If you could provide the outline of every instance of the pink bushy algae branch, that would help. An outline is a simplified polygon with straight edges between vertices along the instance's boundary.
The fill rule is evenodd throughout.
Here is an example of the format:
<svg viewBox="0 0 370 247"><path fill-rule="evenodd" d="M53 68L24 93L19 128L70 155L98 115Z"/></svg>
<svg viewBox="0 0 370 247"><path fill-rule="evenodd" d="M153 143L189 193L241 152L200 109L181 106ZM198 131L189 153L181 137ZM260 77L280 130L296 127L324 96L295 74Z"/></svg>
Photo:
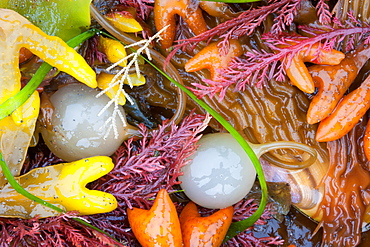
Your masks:
<svg viewBox="0 0 370 247"><path fill-rule="evenodd" d="M306 37L284 33L275 34L270 32L263 35L264 43L273 51L259 50L252 50L246 53L241 57L237 57L231 61L229 67L222 71L222 77L219 77L214 80L204 80L208 85L197 83L192 84L197 88L191 89L200 97L207 95L213 96L218 93L221 101L228 88L235 84L235 90L243 91L247 84L252 84L257 86L261 86L268 80L274 79L278 81L284 81L286 73L282 63L289 65L293 56L305 48L309 48L318 43L322 52L331 50L338 44L339 44L346 38L348 38L346 50L353 49L354 40L362 39L364 44L370 43L370 25L367 23L361 23L354 18L350 13L349 18L351 24L348 28L341 25L336 29L326 25L321 29L304 26L298 26L301 30L312 35L312 37ZM335 18L334 23L339 23ZM320 57L320 51L316 56Z"/></svg>
<svg viewBox="0 0 370 247"><path fill-rule="evenodd" d="M286 29L286 27L292 24L294 17L297 13L297 10L302 0L270 0L266 6L262 6L245 11L235 18L222 23L213 28L194 37L182 40L177 40L178 44L173 46L173 49L167 58L167 63L179 49L191 48L203 41L210 42L213 38L218 37L223 41L219 44L221 49L227 49L229 39L237 39L245 35L251 35L257 28L261 26L268 16L272 14L276 15L274 19L274 23L271 28L271 32L276 34L281 32ZM320 21L325 24L328 23L331 18L331 14L325 0L319 0L317 4L317 10L320 15Z"/></svg>
<svg viewBox="0 0 370 247"><path fill-rule="evenodd" d="M229 39L238 39L245 35L251 35L257 28L261 27L268 16L274 14L273 24L269 34L278 38L288 26L292 24L302 0L284 0L280 1L274 0L269 0L266 5L257 7L243 12L237 17L222 23L213 28L194 37L182 40L177 40L178 44L173 46L173 50L169 54L166 59L165 66L179 49L192 49L201 42L209 43L213 39L219 37L219 47L222 53L226 54L229 44ZM268 78L274 77L274 68L279 67L280 71L283 70L278 64L281 58L291 53L291 47L278 55L272 56L272 53L265 51L253 51L245 54L246 58L234 58L233 67L226 71L228 76L220 78L214 81L208 80L204 80L209 85L205 85L198 83L192 85L196 87L191 89L198 97L202 97L206 95L213 96L219 92L221 101L227 89L231 84L238 83L236 90L243 90L246 83L249 83L249 77L252 77L252 82L257 81L257 86L261 86L268 70ZM324 24L328 24L333 19L325 0L318 0L316 7L320 22ZM264 67L264 72L262 73L262 77L257 74L251 72L259 70ZM301 49L304 45L297 44L294 48L293 53ZM278 74L280 80L285 79L284 72ZM251 64L254 65L253 69L243 70ZM240 76L242 82L238 82ZM263 67L267 64L272 66Z"/></svg>
<svg viewBox="0 0 370 247"><path fill-rule="evenodd" d="M134 244L135 241L131 231L127 227L128 225L124 222L117 225L110 223L118 218L127 221L126 210L120 210L124 208L138 207L146 209L150 208L153 203L153 198L158 190L164 188L170 192L176 192L176 187L180 182L176 179L182 174L180 169L188 163L187 158L193 154L198 146L197 143L210 118L207 116L190 113L177 127L174 123L166 120L161 124L157 130L153 131L148 130L143 124L138 127L143 139L138 141L131 139L125 142L121 148L116 151L113 158L116 165L112 172L92 184L92 189L108 191L116 197L120 206L117 210L106 214L89 216L87 219L97 226L107 231L115 237L119 239L125 238L129 244ZM256 246L282 245L284 241L277 237L255 237L252 231L253 227L249 227L241 232L241 236L226 242L226 246L234 246L235 241L248 241ZM234 221L242 221L247 219L256 212L259 206L253 199L239 201L235 206L235 214L233 218ZM265 225L269 219L273 218L273 211L269 204L255 224L260 225ZM176 204L179 211L182 207L181 204Z"/></svg>
<svg viewBox="0 0 370 247"><path fill-rule="evenodd" d="M165 62L165 66L176 53L179 49L194 48L198 44L203 41L210 43L212 39L216 37L220 37L222 41L220 43L220 48L225 53L228 46L229 45L228 40L231 39L237 39L242 36L251 34L257 27L261 25L267 16L275 11L279 10L281 7L287 5L291 2L300 2L301 0L285 0L281 1L270 1L274 4L269 5L243 12L237 17L222 23L213 28L194 37L187 39L181 40L177 40L178 44L173 46L173 50L168 55ZM281 16L280 20L289 19Z"/></svg>
<svg viewBox="0 0 370 247"><path fill-rule="evenodd" d="M179 182L175 179L180 175L180 169L185 164L184 159L193 153L197 146L196 142L202 129L206 126L208 120L204 115L190 114L184 119L180 125L175 125L167 120L154 132L141 125L140 129L143 139L139 140L129 139L114 155L116 166L109 174L91 184L89 188L97 189L112 193L116 196L120 206L117 210L104 214L100 214L82 217L95 226L103 229L117 239L129 246L136 246L136 240L129 227L125 209L130 205L137 207L150 208L154 201L152 199L160 188L166 188L172 192L176 192L176 186ZM10 241L17 244L26 246L26 242L35 243L34 246L54 246L53 241L57 240L58 246L125 246L115 243L105 235L92 231L88 228L83 228L73 221L72 217L76 216L76 212L69 212L57 217L42 219L34 218L29 220L1 218L0 223L3 233L0 237L0 241ZM279 237L264 237L254 236L253 227L249 227L234 238L226 242L224 246L234 246L238 243L247 243L251 245L264 247L282 245L284 241ZM240 221L246 219L258 210L258 204L254 199L242 200L235 205L234 221ZM39 151L30 156L30 162L24 169L24 173L36 167L61 162L55 155L42 152L42 146ZM260 218L256 221L255 225L265 225L273 216L274 210L269 203ZM178 211L183 207L177 203Z"/></svg>
<svg viewBox="0 0 370 247"><path fill-rule="evenodd" d="M0 223L1 231L0 240L1 246L29 246L40 247L69 246L111 246L124 247L124 245L115 241L104 234L94 231L86 227L80 227L82 226L72 219L78 217L78 212L68 212L58 216L41 219L37 217L31 219L9 218L1 218Z"/></svg>
<svg viewBox="0 0 370 247"><path fill-rule="evenodd" d="M140 124L140 133L143 138L139 140L132 138L125 142L116 152L113 157L115 168L107 175L88 185L92 189L108 191L117 197L120 207L110 213L79 217L83 220L103 229L121 241L134 241L134 236L130 233L126 215L126 208L133 206L147 208L153 204L152 199L160 188L164 188L171 192L177 190L172 187L180 183L177 178L181 173L181 169L186 163L185 159L195 152L197 140L201 137L201 132L206 128L210 117L192 113L184 119L178 126L166 119L156 130L151 130ZM12 242L17 246L30 246L26 243L32 243L32 246L54 246L53 243L59 246L123 246L99 232L94 232L89 228L82 227L73 220L77 216L76 212L68 212L60 216L42 219L34 218L29 220L0 218L0 227L4 227L0 236L0 243ZM25 165L23 173L40 166L61 162L54 154L47 154L43 148L39 147L34 156L30 155L30 162ZM117 223L118 218L123 218L122 222Z"/></svg>
<svg viewBox="0 0 370 247"><path fill-rule="evenodd" d="M116 151L114 158L115 168L105 178L101 179L97 185L94 185L94 189L106 191L110 191L117 199L120 205L127 205L130 209L134 206L147 207L152 203L148 199L153 198L158 190L164 188L170 192L173 191L172 187L180 183L177 178L181 173L181 167L187 164L186 160L195 150L197 146L196 143L201 136L200 133L206 128L210 118L201 115L191 114L186 117L179 126L167 120L156 130L150 131L143 125L139 125L139 131L143 138L138 141L139 145L134 145L134 139L127 140L121 148Z"/></svg>

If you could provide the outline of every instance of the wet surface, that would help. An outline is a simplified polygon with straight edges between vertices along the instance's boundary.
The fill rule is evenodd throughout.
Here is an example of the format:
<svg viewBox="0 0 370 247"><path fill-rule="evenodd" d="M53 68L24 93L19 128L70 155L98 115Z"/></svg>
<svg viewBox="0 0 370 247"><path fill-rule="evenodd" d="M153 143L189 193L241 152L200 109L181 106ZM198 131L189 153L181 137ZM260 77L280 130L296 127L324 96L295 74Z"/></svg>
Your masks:
<svg viewBox="0 0 370 247"><path fill-rule="evenodd" d="M316 235L312 236L317 224L293 207L292 207L289 213L284 217L284 221L280 224L276 219L272 219L268 221L268 225L264 226L258 226L255 230L255 236L259 236L263 237L267 234L271 236L279 236L286 241L283 246L296 245L296 247L321 247L321 240L322 234L320 230ZM370 245L370 233L369 231L362 234L361 244L357 247L365 247Z"/></svg>

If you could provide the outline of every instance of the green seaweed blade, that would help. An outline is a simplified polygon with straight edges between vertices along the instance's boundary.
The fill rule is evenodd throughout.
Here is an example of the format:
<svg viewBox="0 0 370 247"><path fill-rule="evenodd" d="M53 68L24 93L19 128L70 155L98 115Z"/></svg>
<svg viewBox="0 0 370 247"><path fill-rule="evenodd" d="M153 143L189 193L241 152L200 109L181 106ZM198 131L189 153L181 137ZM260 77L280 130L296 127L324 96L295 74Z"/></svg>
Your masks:
<svg viewBox="0 0 370 247"><path fill-rule="evenodd" d="M89 29L90 25L90 12L89 8L91 0L34 0L30 1L20 0L0 0L0 8L12 9L22 15L46 33L50 35L59 37L66 41Z"/></svg>

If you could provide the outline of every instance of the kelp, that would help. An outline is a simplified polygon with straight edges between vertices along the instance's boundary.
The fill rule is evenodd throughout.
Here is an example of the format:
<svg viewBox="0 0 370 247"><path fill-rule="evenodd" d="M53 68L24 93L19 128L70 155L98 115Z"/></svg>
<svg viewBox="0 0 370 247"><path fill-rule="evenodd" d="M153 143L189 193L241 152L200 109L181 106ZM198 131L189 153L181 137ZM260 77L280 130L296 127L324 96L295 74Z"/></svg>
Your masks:
<svg viewBox="0 0 370 247"><path fill-rule="evenodd" d="M217 96L212 99L205 97L206 102L216 109L224 116L241 132L252 142L265 142L269 140L292 140L306 143L314 146L320 155L320 161L313 167L326 170L328 163L328 154L324 144L317 143L314 138L316 127L309 125L305 122L305 112L307 111L309 103L309 97L285 82L278 82L271 80L261 89L246 86L245 92L235 92L233 87L227 91L224 101L218 102ZM180 69L180 73L185 80L185 85L190 85L191 80L198 80L204 77L205 73L199 73L190 75L182 70L183 65L179 63L177 65ZM247 49L264 47L260 41L260 35L257 33L252 36L251 40L242 40L248 44ZM301 154L289 150L278 153L274 153L275 156L282 156L288 159L294 160L298 160L303 158ZM109 220L116 223L124 218L122 215L118 216L118 213L113 213L106 216ZM129 234L120 222L116 229L112 223L112 232L120 228L119 234ZM96 224L100 224L105 227L103 220L105 216L97 216ZM299 198L294 201L296 205L303 206L302 200ZM218 130L223 129L213 121L212 127ZM180 56L175 59L181 62L187 55ZM307 174L316 175L315 171L305 171ZM153 151L153 158L162 153ZM193 103L189 105L188 111L196 105ZM140 202L140 196L131 198ZM316 182L310 187L315 189L318 183ZM147 206L148 201L142 201L141 203ZM126 197L136 195L128 193ZM307 205L305 209L310 209L311 205ZM124 180L127 176L119 177ZM117 178L122 175L117 174ZM122 190L126 187L122 185ZM238 240L244 240L242 237ZM321 176L316 179L320 180Z"/></svg>
<svg viewBox="0 0 370 247"><path fill-rule="evenodd" d="M205 95L204 100L226 116L238 130L244 132L246 138L254 142L263 142L267 140L293 140L306 143L315 147L321 156L318 162L308 169L297 173L291 173L277 169L270 165L264 167L267 179L274 181L287 181L292 185L293 203L304 212L323 222L318 226L323 228L324 237L323 238L324 244L344 246L356 246L359 242L361 228L367 204L369 174L367 162L363 154L362 136L358 133L364 132L364 125L361 130L354 130L358 134L350 134L336 143L329 143L330 157L326 148L326 143L319 144L315 139L316 125L309 125L305 119L311 96L303 93L289 85L287 81L279 82L271 78L260 89L247 85L243 86L243 92L237 92L241 89L233 86L226 90L224 99L220 101L218 97L210 98ZM368 42L365 30L369 27L365 22L363 27L360 22L356 22L356 15L347 16L352 23L349 29L343 29L343 34L349 36L348 40L341 38L340 41L348 41L347 47L353 47L359 35ZM256 54L260 51L268 51L261 40L259 32L255 32L253 36L243 39L248 51L252 51ZM275 153L274 155L287 155L291 158L296 158L300 155L287 150L285 153ZM177 56L181 56L179 52L173 61L182 61ZM185 80L185 85L190 86L191 80ZM339 200L343 200L344 207L340 206ZM356 182L355 177L360 177L361 182ZM320 204L320 193L324 193ZM197 78L201 79L203 75L199 73ZM341 224L336 223L342 217ZM178 63L179 68L184 64ZM305 186L311 188L306 191ZM310 35L315 35L313 30ZM264 157L271 161L270 157ZM357 27L355 23L362 27Z"/></svg>
<svg viewBox="0 0 370 247"><path fill-rule="evenodd" d="M330 164L328 172L322 180L322 184L324 188L323 200L320 203L317 215L322 215L322 218L317 228L317 232L321 227L324 232L323 244L331 246L357 246L360 242L363 219L366 209L369 205L368 194L370 191L370 180L369 171L370 163L364 155L362 140L367 121L363 121L358 124L346 135L335 141L328 142L328 147L330 155Z"/></svg>
<svg viewBox="0 0 370 247"><path fill-rule="evenodd" d="M293 86L286 81L282 82L278 82L274 80L270 80L264 87L260 88L252 86L246 86L243 92L238 91L233 87L228 90L222 102L217 95L213 97L206 96L201 98L218 112L240 132L244 132L247 140L253 143L262 143L283 140L289 140L307 144L316 148L322 157L327 160L328 155L324 144L319 144L314 138L316 130L316 126L306 123L306 114L310 101L309 97ZM187 54L177 53L172 61L183 75L184 84L190 87L194 81L199 81L207 75L203 71L188 73L184 72L184 68L187 56ZM249 49L267 49L261 40L261 32L256 32L253 36L243 39L243 45ZM187 105L188 110L197 107L191 100ZM221 129L216 123L211 121L211 126L216 129ZM295 154L291 151L287 151L290 158L295 157Z"/></svg>
<svg viewBox="0 0 370 247"><path fill-rule="evenodd" d="M221 114L240 132L244 135L247 140L253 143L263 143L274 141L288 140L307 144L315 148L318 153L319 159L315 164L308 168L294 173L296 175L288 175L286 170L270 166L265 168L266 176L267 181L275 182L284 181L290 183L292 188L292 196L293 204L302 209L316 211L314 198L317 197L319 192L315 190L328 167L328 152L324 143L318 143L315 139L316 125L309 125L306 121L306 113L310 102L307 96L299 90L286 82L278 82L271 80L264 88L249 87L248 85L243 93L231 90L228 90L223 101L219 102L217 97L210 99L207 95L202 99L213 107ZM303 158L302 154L294 151L286 149L278 152L272 152L261 157L273 164L275 157L284 158L290 161L298 161ZM303 177L312 176L309 174L314 174L315 178L314 180L305 181L306 188L300 186ZM211 122L211 126L216 129L220 128L217 123ZM195 107L189 99L188 108ZM185 85L189 85L191 81L184 80Z"/></svg>

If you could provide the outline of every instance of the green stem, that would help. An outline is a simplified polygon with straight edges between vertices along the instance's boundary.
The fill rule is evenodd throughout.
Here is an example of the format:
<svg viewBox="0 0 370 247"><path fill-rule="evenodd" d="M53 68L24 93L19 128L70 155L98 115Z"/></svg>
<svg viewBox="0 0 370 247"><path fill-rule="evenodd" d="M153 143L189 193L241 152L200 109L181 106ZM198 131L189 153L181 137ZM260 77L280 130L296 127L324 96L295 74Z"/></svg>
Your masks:
<svg viewBox="0 0 370 247"><path fill-rule="evenodd" d="M9 184L20 194L21 194L31 200L48 207L58 212L62 213L66 212L64 210L54 205L49 203L34 195L25 190L17 181L12 174L2 155L1 151L0 153L0 165L3 173Z"/></svg>
<svg viewBox="0 0 370 247"><path fill-rule="evenodd" d="M256 170L260 184L261 188L262 194L261 200L258 208L255 213L248 218L237 222L233 222L230 227L224 241L226 241L230 239L254 224L262 215L267 204L268 196L268 191L266 182L263 170L261 165L257 157L254 152L246 141L232 125L226 120L216 111L202 100L200 99L192 92L184 86L173 79L147 59L145 57L144 59L165 77L186 93L186 94L203 108L219 122L238 142L242 147L245 151L251 160Z"/></svg>
<svg viewBox="0 0 370 247"><path fill-rule="evenodd" d="M49 71L51 70L52 66L45 62L41 64L41 65L34 75L24 88L20 91L14 96L8 99L0 105L0 120L1 120L8 116L13 112L19 107L25 103L26 101L32 94L35 91Z"/></svg>
<svg viewBox="0 0 370 247"><path fill-rule="evenodd" d="M192 92L184 86L176 81L146 58L147 57L142 56L148 64L149 64L159 72L166 78L178 87L203 108L219 122L238 142L247 154L251 160L256 170L260 184L262 192L261 199L259 206L255 213L246 219L237 222L233 222L230 227L224 241L226 241L237 235L239 233L252 226L262 215L267 204L268 198L268 191L266 182L263 170L261 165L257 157L254 152L246 141L232 125L226 120L216 111L202 100L200 99ZM109 34L102 32L102 34L117 40L117 39ZM136 52L136 50L131 47L132 52ZM125 45L122 41L119 41Z"/></svg>

